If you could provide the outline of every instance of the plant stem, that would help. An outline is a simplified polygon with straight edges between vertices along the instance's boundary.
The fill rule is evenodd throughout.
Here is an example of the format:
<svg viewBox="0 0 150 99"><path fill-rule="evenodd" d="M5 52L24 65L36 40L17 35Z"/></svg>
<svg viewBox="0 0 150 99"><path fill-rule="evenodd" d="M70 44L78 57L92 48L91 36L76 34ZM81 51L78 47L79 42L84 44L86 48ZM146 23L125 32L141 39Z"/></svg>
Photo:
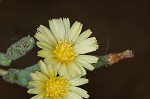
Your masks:
<svg viewBox="0 0 150 99"><path fill-rule="evenodd" d="M8 73L8 71L6 70L0 69L0 75L2 76Z"/></svg>

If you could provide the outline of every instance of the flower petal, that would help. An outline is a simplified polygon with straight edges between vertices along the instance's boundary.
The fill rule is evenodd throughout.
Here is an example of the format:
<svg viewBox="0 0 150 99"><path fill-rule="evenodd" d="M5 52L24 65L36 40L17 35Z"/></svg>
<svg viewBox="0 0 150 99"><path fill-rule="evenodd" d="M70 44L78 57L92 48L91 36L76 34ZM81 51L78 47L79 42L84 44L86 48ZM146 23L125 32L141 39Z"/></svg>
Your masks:
<svg viewBox="0 0 150 99"><path fill-rule="evenodd" d="M31 94L38 94L44 91L40 88L34 88L27 91L27 92Z"/></svg>
<svg viewBox="0 0 150 99"><path fill-rule="evenodd" d="M53 57L48 57L44 59L44 62L49 65L50 64L52 64L54 67L57 63L58 64L59 61L55 58Z"/></svg>
<svg viewBox="0 0 150 99"><path fill-rule="evenodd" d="M64 33L66 33L64 24L62 19L61 18L59 19L55 19L49 20L49 22L50 28L55 36L56 39L59 40L63 40L64 42L65 36L66 34Z"/></svg>
<svg viewBox="0 0 150 99"><path fill-rule="evenodd" d="M88 38L92 33L90 29L87 30L80 34L75 43L77 44L78 43Z"/></svg>
<svg viewBox="0 0 150 99"><path fill-rule="evenodd" d="M53 50L53 49L49 44L42 42L38 42L36 43L38 47L43 49L46 50Z"/></svg>
<svg viewBox="0 0 150 99"><path fill-rule="evenodd" d="M69 99L84 99L82 97L77 94L72 92L68 92L67 97Z"/></svg>
<svg viewBox="0 0 150 99"><path fill-rule="evenodd" d="M48 79L47 75L45 75L38 71L35 72L36 74L41 80L45 81L49 80Z"/></svg>
<svg viewBox="0 0 150 99"><path fill-rule="evenodd" d="M36 88L40 88L44 87L45 83L42 81L31 81L27 84L29 84L29 86L36 87Z"/></svg>
<svg viewBox="0 0 150 99"><path fill-rule="evenodd" d="M78 87L71 86L70 88L69 86L70 91L71 91L79 95L84 98L89 98L89 94L88 96L87 91L85 91L85 90Z"/></svg>
<svg viewBox="0 0 150 99"><path fill-rule="evenodd" d="M76 79L72 79L68 82L73 86L78 86L88 83L88 79L82 78L74 78Z"/></svg>
<svg viewBox="0 0 150 99"><path fill-rule="evenodd" d="M69 42L72 42L75 37L76 39L80 33L81 32L82 24L81 23L76 21L72 26L69 31L68 38ZM76 36L77 36L77 37L76 37Z"/></svg>
<svg viewBox="0 0 150 99"><path fill-rule="evenodd" d="M51 51L49 50L42 50L38 51L38 56L46 58L52 57L53 56Z"/></svg>
<svg viewBox="0 0 150 99"><path fill-rule="evenodd" d="M83 24L81 24L78 30L78 31L74 37L72 41L74 43L77 39L79 36L79 35L81 32Z"/></svg>
<svg viewBox="0 0 150 99"><path fill-rule="evenodd" d="M40 80L38 81L42 80L34 73L30 73L30 77L34 80Z"/></svg>
<svg viewBox="0 0 150 99"><path fill-rule="evenodd" d="M79 43L74 46L74 50L76 53L83 54L95 51L98 49L97 41L96 41L95 37L91 37L93 38L89 38Z"/></svg>
<svg viewBox="0 0 150 99"><path fill-rule="evenodd" d="M97 62L99 58L91 55L79 55L78 58L79 59L83 60L89 63L97 63Z"/></svg>
<svg viewBox="0 0 150 99"><path fill-rule="evenodd" d="M73 62L72 61L69 65L70 68L75 71L79 74L81 74L81 71L80 68L77 66L78 65Z"/></svg>
<svg viewBox="0 0 150 99"><path fill-rule="evenodd" d="M70 23L69 18L63 18L63 22L65 27L65 35L66 33L65 38L68 36L68 32L70 28Z"/></svg>
<svg viewBox="0 0 150 99"><path fill-rule="evenodd" d="M86 75L86 71L82 66L82 65L76 62L75 62L81 71L83 73L81 73L83 76Z"/></svg>
<svg viewBox="0 0 150 99"><path fill-rule="evenodd" d="M74 49L75 53L80 54L84 54L95 51L98 49L98 45L94 44L94 45L83 47L79 46Z"/></svg>
<svg viewBox="0 0 150 99"><path fill-rule="evenodd" d="M92 71L93 69L94 71L94 67L89 63L83 60L81 60L77 58L76 57L76 61L84 67Z"/></svg>
<svg viewBox="0 0 150 99"><path fill-rule="evenodd" d="M69 75L71 78L77 76L75 75L79 75L78 74L75 70L71 68L71 65L67 66L67 71Z"/></svg>
<svg viewBox="0 0 150 99"><path fill-rule="evenodd" d="M79 46L90 46L96 43L97 45L97 41L95 37L91 37L91 38L86 39L75 45L74 47Z"/></svg>
<svg viewBox="0 0 150 99"><path fill-rule="evenodd" d="M62 64L59 69L58 72L59 75L62 76L67 76L68 75L67 71L66 66L65 64Z"/></svg>
<svg viewBox="0 0 150 99"><path fill-rule="evenodd" d="M35 38L41 42L43 42L50 45L51 47L53 45L51 41L50 41L48 37L47 39L47 36L45 34L38 32L34 35Z"/></svg>
<svg viewBox="0 0 150 99"><path fill-rule="evenodd" d="M41 72L46 75L49 76L50 73L49 72L50 65L48 69L48 67L41 59L38 63L40 68Z"/></svg>
<svg viewBox="0 0 150 99"><path fill-rule="evenodd" d="M39 94L31 98L32 99L45 99L43 98L47 95L40 93L42 94Z"/></svg>
<svg viewBox="0 0 150 99"><path fill-rule="evenodd" d="M49 40L50 42L51 40L52 44L56 45L55 44L57 43L55 38L54 38L52 34L48 28L42 25L39 25L41 26L37 29L40 33L44 33Z"/></svg>
<svg viewBox="0 0 150 99"><path fill-rule="evenodd" d="M53 65L53 70L56 72L58 72L59 68L60 68L61 64L62 63L58 62L54 64Z"/></svg>

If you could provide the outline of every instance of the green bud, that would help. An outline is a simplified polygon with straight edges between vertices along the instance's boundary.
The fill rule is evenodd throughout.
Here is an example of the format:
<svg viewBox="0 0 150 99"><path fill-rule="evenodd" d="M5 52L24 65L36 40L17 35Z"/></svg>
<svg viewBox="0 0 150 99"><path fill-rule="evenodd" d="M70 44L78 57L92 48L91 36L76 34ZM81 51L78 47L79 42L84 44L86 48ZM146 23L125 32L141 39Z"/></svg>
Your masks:
<svg viewBox="0 0 150 99"><path fill-rule="evenodd" d="M8 48L5 56L7 56L5 57L11 60L16 60L21 57L23 56L33 48L35 44L35 41L33 37L27 36L23 38L17 42L13 44Z"/></svg>
<svg viewBox="0 0 150 99"><path fill-rule="evenodd" d="M4 53L0 53L0 65L3 66L9 66L10 65L12 61L6 57Z"/></svg>

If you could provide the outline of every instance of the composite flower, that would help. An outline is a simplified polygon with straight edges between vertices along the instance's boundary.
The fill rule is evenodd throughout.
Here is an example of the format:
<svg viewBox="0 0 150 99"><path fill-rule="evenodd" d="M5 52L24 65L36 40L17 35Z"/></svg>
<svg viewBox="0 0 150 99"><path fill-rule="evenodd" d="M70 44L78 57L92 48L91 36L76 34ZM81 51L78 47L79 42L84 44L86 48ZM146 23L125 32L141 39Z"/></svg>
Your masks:
<svg viewBox="0 0 150 99"><path fill-rule="evenodd" d="M45 58L44 61L48 64L53 64L53 67L51 67L61 75L67 74L72 77L76 76L78 74L85 75L86 73L85 68L89 70L93 70L95 68L90 64L95 63L98 61L98 58L94 56L90 55L87 54L87 53L95 51L99 48L98 47L97 41L95 37L89 37L92 33L90 29L87 30L81 33L82 27L83 25L79 22L76 21L70 28L70 22L68 18L63 18L58 19L55 19L49 20L49 27L51 28L48 28L42 25L41 24L37 30L37 32L34 37L38 40L37 42L37 46L43 49L38 52L38 56Z"/></svg>
<svg viewBox="0 0 150 99"><path fill-rule="evenodd" d="M59 76L52 68L52 67L46 64L42 61L39 61L38 65L39 65L41 71L36 71L35 73L31 73L30 75L32 79L33 80L29 82L29 86L30 86L33 88L28 90L28 93L32 94L36 94L30 99L78 99L89 98L89 96L85 90L78 87L76 87L87 83L88 83L88 79L84 78L77 77L73 78L72 78L65 76Z"/></svg>

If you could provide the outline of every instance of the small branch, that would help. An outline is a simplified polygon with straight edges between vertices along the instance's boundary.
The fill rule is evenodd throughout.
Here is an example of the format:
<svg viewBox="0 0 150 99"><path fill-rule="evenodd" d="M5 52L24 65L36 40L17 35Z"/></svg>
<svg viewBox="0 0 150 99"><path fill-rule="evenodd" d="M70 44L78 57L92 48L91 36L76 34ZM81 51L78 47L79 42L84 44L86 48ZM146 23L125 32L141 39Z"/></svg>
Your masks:
<svg viewBox="0 0 150 99"><path fill-rule="evenodd" d="M113 64L118 62L124 59L133 58L134 56L134 52L133 54L132 50L126 50L120 53L109 54L107 57L108 57L107 60L110 64Z"/></svg>
<svg viewBox="0 0 150 99"><path fill-rule="evenodd" d="M92 64L95 68L95 69L99 68L103 66L107 66L112 65L115 63L120 62L122 60L134 57L134 52L133 54L132 50L127 50L125 51L124 51L120 53L109 54L107 55L101 56L99 57L99 61L96 63Z"/></svg>

